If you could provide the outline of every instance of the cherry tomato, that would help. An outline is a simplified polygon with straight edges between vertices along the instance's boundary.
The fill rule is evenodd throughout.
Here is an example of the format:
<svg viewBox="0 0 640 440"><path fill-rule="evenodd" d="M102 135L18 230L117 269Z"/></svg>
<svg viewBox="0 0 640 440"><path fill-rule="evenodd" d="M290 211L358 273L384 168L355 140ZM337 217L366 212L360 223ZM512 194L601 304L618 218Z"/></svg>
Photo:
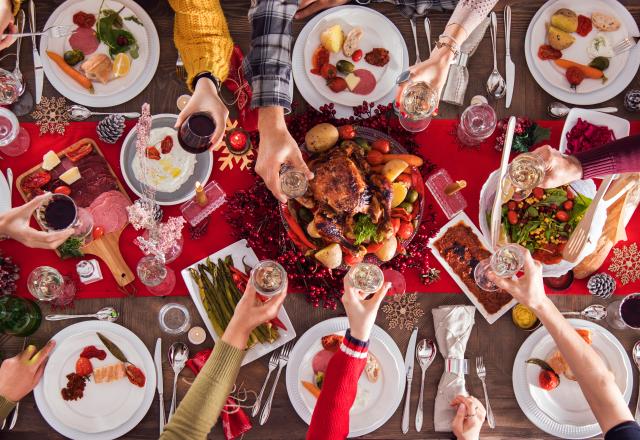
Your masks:
<svg viewBox="0 0 640 440"><path fill-rule="evenodd" d="M330 79L327 81L327 86L335 93L339 93L347 89L347 84L344 78L339 77L335 77Z"/></svg>
<svg viewBox="0 0 640 440"><path fill-rule="evenodd" d="M575 194L572 190L568 189L567 190L567 197L570 201L571 200L575 199Z"/></svg>
<svg viewBox="0 0 640 440"><path fill-rule="evenodd" d="M508 211L507 216L507 218L510 224L514 225L518 223L518 214L514 211Z"/></svg>
<svg viewBox="0 0 640 440"><path fill-rule="evenodd" d="M391 218L391 223L393 230L394 234L397 234L399 229L400 229L401 224L401 220L398 218Z"/></svg>
<svg viewBox="0 0 640 440"><path fill-rule="evenodd" d="M363 52L360 48L353 53L351 57L354 62L358 62L362 57L363 56Z"/></svg>
<svg viewBox="0 0 640 440"><path fill-rule="evenodd" d="M555 216L558 221L563 222L567 222L569 219L569 214L566 212L561 210L557 212Z"/></svg>
<svg viewBox="0 0 640 440"><path fill-rule="evenodd" d="M353 255L348 252L346 252L343 257L343 262L349 266L352 266L359 263L363 261L364 257L364 255Z"/></svg>
<svg viewBox="0 0 640 440"><path fill-rule="evenodd" d="M539 375L539 384L542 389L549 391L555 389L559 384L559 379L558 375L554 372L546 370L542 370Z"/></svg>
<svg viewBox="0 0 640 440"><path fill-rule="evenodd" d="M322 66L320 70L320 75L327 80L335 78L337 75L337 69L335 65L328 63Z"/></svg>
<svg viewBox="0 0 640 440"><path fill-rule="evenodd" d="M169 154L171 151L173 147L173 140L171 136L167 136L162 140L161 145L161 150L162 154Z"/></svg>
<svg viewBox="0 0 640 440"><path fill-rule="evenodd" d="M553 60L557 59L562 58L562 52L556 49L549 45L541 45L538 50L538 57L542 60Z"/></svg>
<svg viewBox="0 0 640 440"><path fill-rule="evenodd" d="M384 139L378 139L374 141L373 141L371 145L373 149L385 154L390 152L390 144L388 140Z"/></svg>
<svg viewBox="0 0 640 440"><path fill-rule="evenodd" d="M573 66L566 69L565 75L571 86L574 89L581 84L585 77L584 73L578 68Z"/></svg>
<svg viewBox="0 0 640 440"><path fill-rule="evenodd" d="M68 186L64 185L62 185L55 188L54 191L55 194L60 194L69 196L71 194L71 190Z"/></svg>
<svg viewBox="0 0 640 440"><path fill-rule="evenodd" d="M152 160L160 160L161 156L160 157L160 153L156 147L150 146L152 147L147 147L146 152L146 157Z"/></svg>
<svg viewBox="0 0 640 440"><path fill-rule="evenodd" d="M414 231L414 227L412 223L408 222L402 222L399 229L397 233L397 236L405 240L410 238Z"/></svg>
<svg viewBox="0 0 640 440"><path fill-rule="evenodd" d="M542 200L545 193L543 188L537 187L533 189L532 193L535 198L539 200Z"/></svg>
<svg viewBox="0 0 640 440"><path fill-rule="evenodd" d="M592 22L592 20L588 17L583 15L579 15L578 18L578 26L576 32L583 37L587 36L591 31L593 27Z"/></svg>
<svg viewBox="0 0 640 440"><path fill-rule="evenodd" d="M397 177L395 181L398 182L402 183L406 185L409 190L413 185L412 177L409 175L404 173Z"/></svg>
<svg viewBox="0 0 640 440"><path fill-rule="evenodd" d="M84 357L79 357L76 363L75 370L76 374L80 376L89 376L93 371L92 365L89 359Z"/></svg>
<svg viewBox="0 0 640 440"><path fill-rule="evenodd" d="M140 369L130 363L126 368L126 373L128 378L131 383L142 388L145 384L146 378L144 374Z"/></svg>
<svg viewBox="0 0 640 440"><path fill-rule="evenodd" d="M515 211L517 208L517 203L514 201L509 201L508 204L508 210L513 211Z"/></svg>
<svg viewBox="0 0 640 440"><path fill-rule="evenodd" d="M100 238L104 235L105 231L103 227L101 226L96 226L93 228L92 235L93 239L96 240Z"/></svg>
<svg viewBox="0 0 640 440"><path fill-rule="evenodd" d="M566 211L571 211L573 207L573 202L572 200L568 200L563 203L563 209Z"/></svg>
<svg viewBox="0 0 640 440"><path fill-rule="evenodd" d="M356 137L356 132L355 128L351 125L344 125L339 127L338 126L338 130L340 138L344 140L348 140L352 139Z"/></svg>

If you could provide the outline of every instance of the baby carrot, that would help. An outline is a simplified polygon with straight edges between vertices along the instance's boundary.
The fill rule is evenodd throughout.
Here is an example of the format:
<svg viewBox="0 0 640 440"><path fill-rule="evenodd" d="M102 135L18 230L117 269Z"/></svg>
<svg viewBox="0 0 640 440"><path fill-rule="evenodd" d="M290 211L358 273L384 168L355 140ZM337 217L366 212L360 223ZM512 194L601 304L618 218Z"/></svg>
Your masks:
<svg viewBox="0 0 640 440"><path fill-rule="evenodd" d="M595 79L599 79L603 78L604 74L601 70L585 65L570 60L562 59L563 58L554 60L555 63L560 67L567 69L571 67L575 67L582 71L584 75L588 78Z"/></svg>
<svg viewBox="0 0 640 440"><path fill-rule="evenodd" d="M406 162L411 166L419 167L423 165L423 159L418 156L410 154L384 154L382 157L382 161L385 163L390 161L396 159L402 160Z"/></svg>
<svg viewBox="0 0 640 440"><path fill-rule="evenodd" d="M81 73L70 66L64 61L63 57L58 54L54 52L46 51L49 58L69 76L85 88L91 93L94 93L94 89L91 81L85 76Z"/></svg>
<svg viewBox="0 0 640 440"><path fill-rule="evenodd" d="M301 381L302 385L317 399L319 396L321 391L315 384L305 381Z"/></svg>

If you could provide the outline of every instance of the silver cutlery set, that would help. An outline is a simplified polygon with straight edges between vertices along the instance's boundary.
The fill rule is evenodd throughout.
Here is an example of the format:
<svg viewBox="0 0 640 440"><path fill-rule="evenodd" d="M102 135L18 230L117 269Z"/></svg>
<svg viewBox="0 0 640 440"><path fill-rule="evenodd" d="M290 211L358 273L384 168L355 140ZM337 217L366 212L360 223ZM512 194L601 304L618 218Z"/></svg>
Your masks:
<svg viewBox="0 0 640 440"><path fill-rule="evenodd" d="M488 95L496 99L501 99L506 96L505 107L510 108L513 95L515 80L515 65L511 58L510 51L511 15L511 9L508 4L504 10L505 42L505 73L506 79L501 75L498 69L497 52L497 16L495 12L491 12L490 17L490 28L494 66L492 71L487 81L486 88Z"/></svg>
<svg viewBox="0 0 640 440"><path fill-rule="evenodd" d="M177 389L177 379L184 368L189 357L189 349L186 344L180 342L176 342L169 347L168 354L168 360L174 374L171 404L169 412L165 419L163 372L162 367L162 338L157 338L154 354L154 362L156 370L157 381L157 387L160 411L159 418L159 431L161 435L164 430L164 425L169 422L175 411L178 405L176 393Z"/></svg>
<svg viewBox="0 0 640 440"><path fill-rule="evenodd" d="M283 346L278 355L276 356L275 351L272 355L270 360L268 373L259 395L252 409L252 416L256 416L259 411L263 395L271 374L277 366L277 373L267 400L262 408L259 419L260 425L264 425L269 417L275 392L282 370L288 363L290 353L293 346L293 342L289 342Z"/></svg>

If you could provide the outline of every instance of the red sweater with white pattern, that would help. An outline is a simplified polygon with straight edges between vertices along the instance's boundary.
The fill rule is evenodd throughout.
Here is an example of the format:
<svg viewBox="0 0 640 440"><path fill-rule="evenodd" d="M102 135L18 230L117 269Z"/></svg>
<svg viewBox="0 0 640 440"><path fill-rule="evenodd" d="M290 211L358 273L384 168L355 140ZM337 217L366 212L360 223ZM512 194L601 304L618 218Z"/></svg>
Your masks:
<svg viewBox="0 0 640 440"><path fill-rule="evenodd" d="M307 435L307 440L332 440L345 439L349 432L349 412L356 396L358 381L366 365L368 350L368 342L361 341L351 336L348 329L339 349L331 359L327 368L321 392L315 407Z"/></svg>

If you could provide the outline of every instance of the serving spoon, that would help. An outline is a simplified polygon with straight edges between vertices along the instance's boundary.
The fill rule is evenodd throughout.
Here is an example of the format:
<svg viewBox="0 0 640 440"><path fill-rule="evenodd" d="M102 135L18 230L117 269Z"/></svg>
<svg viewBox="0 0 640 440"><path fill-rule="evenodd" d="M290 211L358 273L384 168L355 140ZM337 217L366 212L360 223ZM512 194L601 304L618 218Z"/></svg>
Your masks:
<svg viewBox="0 0 640 440"><path fill-rule="evenodd" d="M435 343L431 340L422 339L418 344L416 350L416 358L420 365L422 374L419 401L416 416L415 424L417 432L421 431L423 423L423 408L424 386L425 375L426 371L433 362L437 353L437 349Z"/></svg>
<svg viewBox="0 0 640 440"><path fill-rule="evenodd" d="M68 319L85 318L96 318L102 321L115 322L119 316L119 313L112 307L104 307L96 312L95 314L81 314L77 315L61 314L50 314L45 316L46 321L55 321Z"/></svg>
<svg viewBox="0 0 640 440"><path fill-rule="evenodd" d="M558 101L554 101L547 106L547 112L550 117L558 119L567 116L571 108L563 103ZM602 107L604 108L587 109L589 110L596 111L604 113L616 113L619 109L615 107Z"/></svg>
<svg viewBox="0 0 640 440"><path fill-rule="evenodd" d="M598 304L594 304L587 307L583 310L579 312L562 312L563 315L572 316L578 316L590 319L599 321L605 319L607 315L607 309L602 305Z"/></svg>
<svg viewBox="0 0 640 440"><path fill-rule="evenodd" d="M87 119L92 116L97 115L109 115L118 114L131 119L140 117L140 113L134 112L95 112L90 110L82 105L75 104L70 106L68 110L69 116L73 121L82 121Z"/></svg>
<svg viewBox="0 0 640 440"><path fill-rule="evenodd" d="M640 370L640 341L636 342L632 350L632 355L634 362L639 370ZM639 396L637 403L634 417L637 423L640 419L640 398Z"/></svg>
<svg viewBox="0 0 640 440"><path fill-rule="evenodd" d="M187 345L181 342L174 342L169 349L168 354L169 361L174 373L172 400L168 417L168 421L170 420L176 409L176 394L177 380L179 375L184 368L189 357L189 349Z"/></svg>

